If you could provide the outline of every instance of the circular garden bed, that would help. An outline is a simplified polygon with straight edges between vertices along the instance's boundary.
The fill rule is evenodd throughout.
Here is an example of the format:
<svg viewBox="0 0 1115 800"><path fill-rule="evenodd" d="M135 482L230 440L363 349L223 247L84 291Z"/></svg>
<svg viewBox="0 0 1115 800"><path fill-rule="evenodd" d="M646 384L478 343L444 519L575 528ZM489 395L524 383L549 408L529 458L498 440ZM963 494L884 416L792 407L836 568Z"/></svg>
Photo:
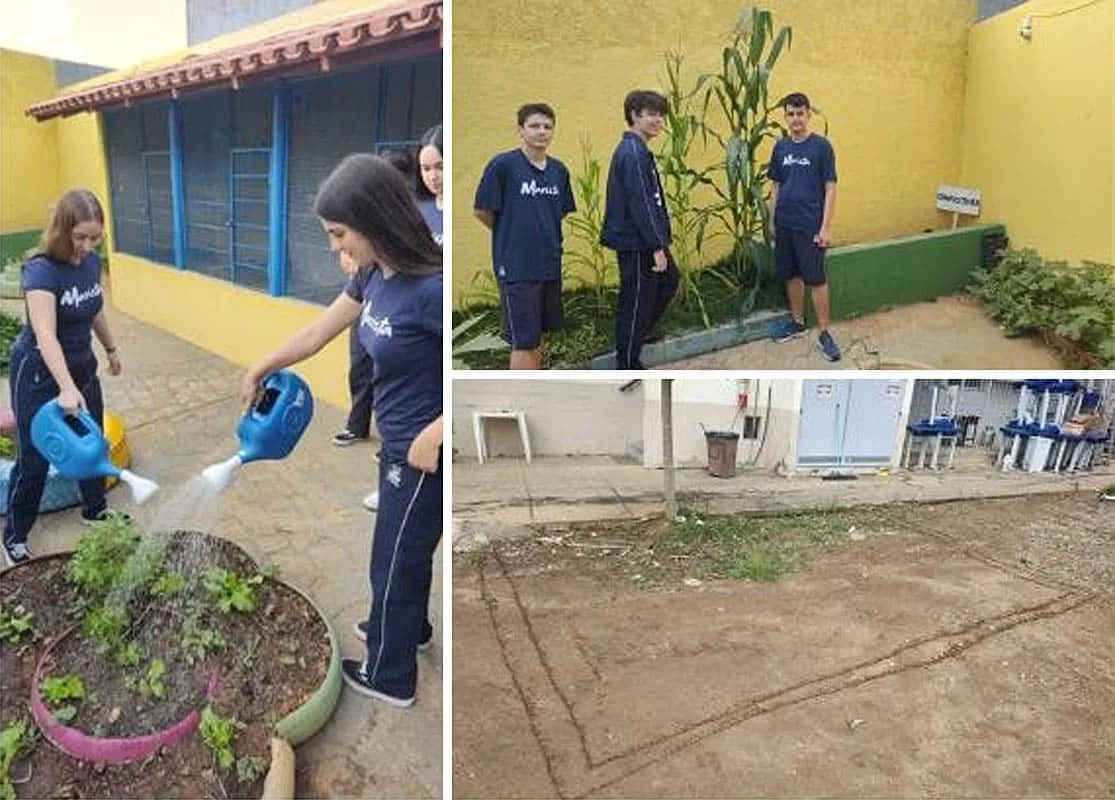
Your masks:
<svg viewBox="0 0 1115 800"><path fill-rule="evenodd" d="M259 797L270 766L271 738L278 735L297 745L328 719L340 690L336 642L327 621L302 593L261 570L246 553L228 541L191 531L141 536L128 521L117 516L88 530L75 552L38 558L0 574L0 797Z"/></svg>

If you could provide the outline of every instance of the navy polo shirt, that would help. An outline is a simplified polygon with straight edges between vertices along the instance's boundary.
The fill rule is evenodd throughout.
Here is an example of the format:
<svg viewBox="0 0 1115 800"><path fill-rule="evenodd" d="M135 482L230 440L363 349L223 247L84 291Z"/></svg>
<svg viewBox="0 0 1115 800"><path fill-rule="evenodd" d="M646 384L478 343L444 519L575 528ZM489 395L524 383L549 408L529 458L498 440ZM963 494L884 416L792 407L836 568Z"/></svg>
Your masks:
<svg viewBox="0 0 1115 800"><path fill-rule="evenodd" d="M775 144L769 168L770 179L779 184L775 221L776 228L801 231L816 234L820 229L822 222L826 182L836 182L835 154L829 141L823 136L811 133L804 141L796 142L786 136Z"/></svg>
<svg viewBox="0 0 1115 800"><path fill-rule="evenodd" d="M21 285L24 292L39 290L51 292L55 298L56 322L56 335L66 358L87 356L90 352L93 320L103 307L100 258L94 253L88 253L78 265L58 261L45 255L36 255L23 266ZM20 343L38 349L38 344L29 320L23 327L19 339Z"/></svg>
<svg viewBox="0 0 1115 800"><path fill-rule="evenodd" d="M478 210L495 212L492 250L495 275L500 283L556 281L561 278L562 243L562 217L576 210L568 169L557 158L547 157L545 168L536 167L519 148L495 156L487 165L477 189L474 206Z"/></svg>
<svg viewBox="0 0 1115 800"><path fill-rule="evenodd" d="M386 279L380 269L362 269L351 277L345 289L346 294L363 305L357 331L359 342L371 356L374 364L374 405L377 427L385 446L406 450L418 433L442 413L442 274L423 276L394 275Z"/></svg>
<svg viewBox="0 0 1115 800"><path fill-rule="evenodd" d="M430 198L418 202L418 207L421 214L439 247L443 245L443 210L438 208L435 199Z"/></svg>

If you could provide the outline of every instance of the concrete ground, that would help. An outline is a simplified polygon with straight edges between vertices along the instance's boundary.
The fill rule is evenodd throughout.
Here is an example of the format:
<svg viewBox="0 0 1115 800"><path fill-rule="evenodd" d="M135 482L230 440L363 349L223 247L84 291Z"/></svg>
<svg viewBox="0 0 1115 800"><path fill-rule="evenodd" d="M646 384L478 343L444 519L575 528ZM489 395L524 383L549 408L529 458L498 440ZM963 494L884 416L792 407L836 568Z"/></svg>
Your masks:
<svg viewBox="0 0 1115 800"><path fill-rule="evenodd" d="M459 550L482 546L493 539L530 535L533 526L611 519L627 519L663 513L663 471L643 468L638 462L604 456L535 458L530 465L517 458L492 458L482 465L474 460L459 460L453 464L454 548ZM772 513L917 501L922 502L988 498L1094 490L1115 483L1115 465L1073 475L1033 474L1018 471L1004 473L993 468L990 453L981 449L960 449L953 470L882 471L861 473L857 480L830 481L808 474L784 476L768 472L740 472L732 479L713 478L704 469L679 469L675 485L679 504L714 513Z"/></svg>
<svg viewBox="0 0 1115 800"><path fill-rule="evenodd" d="M832 332L845 354L839 362L829 363L822 358L816 346L816 330L806 337L782 344L764 340L662 365L658 369L843 369L1061 369L1065 367L1057 355L1038 340L1026 337L1008 339L974 299L963 296L952 296L837 322L832 325Z"/></svg>
<svg viewBox="0 0 1115 800"><path fill-rule="evenodd" d="M235 454L241 368L161 331L109 309L124 371L118 379L102 374L107 409L123 416L135 472L160 482L160 493L141 509L134 509L125 487L110 492L110 506L135 512L140 522L161 527L188 527L224 536L241 545L261 563L278 564L282 577L308 593L332 621L346 656L360 657L364 646L350 633L355 622L366 615L370 601L367 570L374 517L361 506L361 498L377 484L372 444L359 444L343 450L330 445L331 434L343 425L346 412L319 402L313 421L295 452L284 461L246 465L216 509L201 509L185 484L204 467ZM421 655L416 705L403 711L344 691L334 717L318 735L297 750L298 797L440 797L442 792L442 722L443 696L442 587L439 548L431 604L435 646ZM71 548L83 530L77 508L42 516L31 535L30 546L35 555ZM0 394L4 407L11 403L6 378ZM18 313L21 305L4 300L6 311Z"/></svg>
<svg viewBox="0 0 1115 800"><path fill-rule="evenodd" d="M1115 795L1115 669L1109 644L1115 636L1115 506L1083 492L873 510L862 524L810 555L803 570L770 584L681 576L650 588L636 583L626 553L659 552L647 524L543 528L554 536L498 541L454 557L454 794L458 797L1103 797ZM467 468L456 470L455 493L468 510L470 482ZM469 519L480 533L500 517L494 507ZM613 499L610 516L620 517L625 503Z"/></svg>

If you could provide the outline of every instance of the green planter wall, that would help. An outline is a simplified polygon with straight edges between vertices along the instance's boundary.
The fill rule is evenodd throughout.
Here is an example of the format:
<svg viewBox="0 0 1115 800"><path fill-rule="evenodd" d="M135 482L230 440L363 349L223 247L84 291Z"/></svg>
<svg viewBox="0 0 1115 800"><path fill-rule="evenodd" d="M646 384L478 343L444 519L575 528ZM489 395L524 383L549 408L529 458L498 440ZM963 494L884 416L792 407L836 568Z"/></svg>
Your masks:
<svg viewBox="0 0 1115 800"><path fill-rule="evenodd" d="M970 273L981 265L984 236L1005 233L1005 226L998 224L982 224L884 241L834 248L828 253L827 264L832 319L837 320L867 314L884 308L934 300L939 297L961 293L971 282ZM814 321L811 303L806 302L809 321Z"/></svg>

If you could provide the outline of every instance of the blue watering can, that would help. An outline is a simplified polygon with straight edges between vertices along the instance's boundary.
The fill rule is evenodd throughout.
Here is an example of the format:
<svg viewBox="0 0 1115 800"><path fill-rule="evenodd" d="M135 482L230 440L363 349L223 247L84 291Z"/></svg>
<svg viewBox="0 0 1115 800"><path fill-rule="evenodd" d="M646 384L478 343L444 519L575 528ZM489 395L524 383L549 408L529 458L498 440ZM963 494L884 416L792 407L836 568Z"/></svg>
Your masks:
<svg viewBox="0 0 1115 800"><path fill-rule="evenodd" d="M33 416L30 428L32 444L64 478L79 481L102 477L116 477L128 484L137 503L142 504L157 491L158 485L127 470L118 469L109 459L109 444L95 419L83 408L73 415L67 414L56 399L46 402Z"/></svg>
<svg viewBox="0 0 1115 800"><path fill-rule="evenodd" d="M305 381L292 372L282 370L267 377L263 382L261 399L243 417L236 428L240 451L229 460L207 467L202 474L216 488L224 490L231 484L236 471L242 464L262 460L276 460L284 458L292 451L312 419L313 403L311 392Z"/></svg>

